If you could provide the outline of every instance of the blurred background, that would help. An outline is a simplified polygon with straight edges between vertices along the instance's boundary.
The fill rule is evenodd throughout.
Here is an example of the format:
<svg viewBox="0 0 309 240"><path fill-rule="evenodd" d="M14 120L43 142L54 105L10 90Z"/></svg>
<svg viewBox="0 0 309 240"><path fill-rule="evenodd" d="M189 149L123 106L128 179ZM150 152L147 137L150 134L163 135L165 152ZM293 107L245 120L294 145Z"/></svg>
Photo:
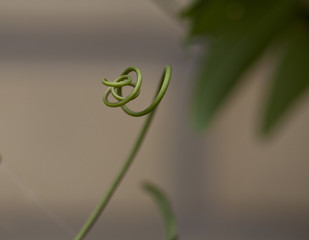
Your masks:
<svg viewBox="0 0 309 240"><path fill-rule="evenodd" d="M250 80L240 86L232 95L209 129L203 132L196 131L190 121L190 100L194 79L201 56L201 46L185 47L186 27L174 14L186 6L190 1L173 1L173 9L154 1L97 1L68 0L64 1L20 0L0 2L0 108L1 112L0 131L0 151L2 158L0 169L0 239L71 239L100 200L130 149L143 122L143 118L131 118L119 109L108 108L101 102L105 88L100 82L103 77L113 81L127 66L136 66L141 69L144 79L141 95L130 107L141 110L150 102L165 65L169 64L173 67L172 81L156 115L148 135L136 160L110 204L87 239L164 239L164 231L159 214L151 199L142 191L140 185L144 179L158 184L168 195L177 217L181 239L293 239L300 240L309 238L308 143L309 99L306 95L282 125L280 130L266 140L259 138L255 128L259 118L257 109L264 93L267 77L273 70L272 53L265 54L241 77Z"/></svg>

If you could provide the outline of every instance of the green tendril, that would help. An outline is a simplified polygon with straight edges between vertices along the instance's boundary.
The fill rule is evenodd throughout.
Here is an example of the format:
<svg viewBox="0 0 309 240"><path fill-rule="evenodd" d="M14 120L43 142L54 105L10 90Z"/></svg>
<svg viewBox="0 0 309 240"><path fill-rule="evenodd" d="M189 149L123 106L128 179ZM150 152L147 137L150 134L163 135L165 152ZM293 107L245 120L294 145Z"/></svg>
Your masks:
<svg viewBox="0 0 309 240"><path fill-rule="evenodd" d="M110 200L132 163L145 137L154 115L156 108L165 94L169 84L171 76L171 67L167 65L161 77L161 80L156 94L152 103L144 110L137 112L131 110L125 105L129 102L135 99L139 95L142 82L142 76L140 70L135 67L128 67L121 75L121 76L112 82L105 79L101 82L108 87L103 96L103 102L110 107L120 107L129 115L137 117L149 114L146 119L140 133L127 158L102 200L84 224L74 239L75 240L82 240L87 235L98 219ZM128 96L124 97L122 93L122 88L128 86L134 88ZM137 77L137 81L133 82L132 78L128 73L135 72ZM115 103L108 100L111 94L117 101Z"/></svg>
<svg viewBox="0 0 309 240"><path fill-rule="evenodd" d="M122 73L120 77L113 82L111 82L104 78L101 82L108 87L103 96L103 100L106 105L110 107L120 107L129 115L137 117L143 116L153 111L160 102L165 94L166 90L167 90L170 79L171 73L171 66L166 66L165 70L162 76L161 82L157 94L154 99L150 106L145 109L145 110L137 112L130 110L125 104L135 99L139 95L142 82L142 77L141 73L139 69L135 67L129 67ZM127 86L133 87L133 91L126 97L122 96L122 88ZM137 76L137 81L133 82L132 78L129 74L132 72L135 72ZM112 102L108 100L108 99L111 94L118 102Z"/></svg>

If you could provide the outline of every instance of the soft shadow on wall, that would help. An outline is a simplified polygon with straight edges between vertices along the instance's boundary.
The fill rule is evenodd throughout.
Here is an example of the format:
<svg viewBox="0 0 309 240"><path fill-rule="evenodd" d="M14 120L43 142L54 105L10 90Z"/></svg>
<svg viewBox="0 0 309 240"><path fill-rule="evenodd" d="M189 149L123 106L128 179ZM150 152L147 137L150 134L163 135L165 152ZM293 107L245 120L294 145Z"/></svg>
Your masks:
<svg viewBox="0 0 309 240"><path fill-rule="evenodd" d="M307 123L309 112L303 112L295 116L283 131L270 142L265 144L257 141L254 135L256 112L252 111L262 92L264 78L269 70L267 57L247 75L252 81L237 91L207 134L199 135L193 132L188 123L188 114L190 91L195 65L194 56L185 56L183 45L184 31L150 1L135 1L128 5L126 1L108 2L34 1L30 2L14 1L0 3L1 35L1 77L0 100L1 108L0 141L3 163L12 174L2 171L0 184L1 190L0 207L1 237L5 239L69 239L78 229L100 199L121 163L139 129L143 120L128 117L118 109L109 109L100 101L105 87L99 82L103 76L114 80L129 64L140 67L145 78L142 94L133 107L142 108L150 100L165 64L173 65L173 76L169 90L159 109L150 132L136 161L106 212L88 239L107 238L132 238L163 239L163 231L159 217L150 199L141 192L139 184L141 180L148 179L157 183L169 193L179 220L180 234L184 239L204 239L209 236L225 239L305 239L309 235L306 225L308 221L307 161L308 151L306 144L308 136L303 130ZM113 147L120 141L126 143L121 151Z"/></svg>

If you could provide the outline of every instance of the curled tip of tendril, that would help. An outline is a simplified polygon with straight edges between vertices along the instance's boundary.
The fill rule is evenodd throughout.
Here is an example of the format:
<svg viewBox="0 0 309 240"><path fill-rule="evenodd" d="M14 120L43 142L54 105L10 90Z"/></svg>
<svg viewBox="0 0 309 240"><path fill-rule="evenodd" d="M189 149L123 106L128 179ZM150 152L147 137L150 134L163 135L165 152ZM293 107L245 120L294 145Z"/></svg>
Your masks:
<svg viewBox="0 0 309 240"><path fill-rule="evenodd" d="M140 90L142 82L142 76L141 72L138 68L134 67L130 67L123 71L120 77L115 80L111 82L104 78L101 82L108 87L104 93L103 97L103 101L107 106L112 107L120 107L129 115L138 117L139 116L143 116L149 113L154 110L163 98L168 87L171 76L171 66L167 65L162 75L160 84L156 94L153 101L150 106L143 110L138 112L130 110L126 105L127 103L133 100L139 96ZM127 86L134 88L128 96L123 96L122 91L123 87ZM136 82L132 80L132 78L129 74L135 71L137 78ZM109 101L109 97L111 94L116 101L114 102Z"/></svg>

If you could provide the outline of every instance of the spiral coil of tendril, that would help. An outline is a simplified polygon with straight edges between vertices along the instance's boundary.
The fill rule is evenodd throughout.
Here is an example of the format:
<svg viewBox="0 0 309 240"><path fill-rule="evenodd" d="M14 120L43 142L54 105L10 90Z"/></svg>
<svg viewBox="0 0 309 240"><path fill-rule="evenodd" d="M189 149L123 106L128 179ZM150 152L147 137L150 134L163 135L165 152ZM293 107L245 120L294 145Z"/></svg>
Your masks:
<svg viewBox="0 0 309 240"><path fill-rule="evenodd" d="M104 78L101 82L108 87L104 93L103 97L103 101L107 106L112 107L120 107L129 115L137 117L146 115L155 109L162 99L168 87L170 81L171 75L171 66L167 65L162 75L160 84L156 94L153 101L150 106L143 110L138 112L130 110L126 105L127 103L133 100L139 96L140 90L142 82L142 75L140 70L136 67L130 67L123 71L120 77L115 80L111 82ZM133 87L132 92L128 96L124 97L122 93L122 89L127 86ZM137 81L135 82L133 81L131 76L129 75L131 72L135 72L137 77ZM108 99L111 94L117 101L116 102L112 102L108 100Z"/></svg>
<svg viewBox="0 0 309 240"><path fill-rule="evenodd" d="M101 82L108 87L104 93L103 97L103 101L107 106L114 107L120 107L129 115L138 117L148 114L144 124L126 160L107 191L102 200L97 207L91 214L74 239L75 240L82 240L86 236L97 220L107 205L132 163L147 133L156 108L164 96L169 84L171 76L171 67L167 65L161 77L161 80L153 101L146 109L138 112L130 110L126 105L129 102L137 98L140 92L140 88L142 83L142 76L140 70L135 67L130 67L123 71L120 77L118 77L115 81L111 82L104 78ZM132 92L126 96L123 96L122 89L128 86L133 88ZM135 72L137 77L137 82L133 81L131 76L129 75L131 72ZM113 102L109 101L108 99L111 94L117 101Z"/></svg>

